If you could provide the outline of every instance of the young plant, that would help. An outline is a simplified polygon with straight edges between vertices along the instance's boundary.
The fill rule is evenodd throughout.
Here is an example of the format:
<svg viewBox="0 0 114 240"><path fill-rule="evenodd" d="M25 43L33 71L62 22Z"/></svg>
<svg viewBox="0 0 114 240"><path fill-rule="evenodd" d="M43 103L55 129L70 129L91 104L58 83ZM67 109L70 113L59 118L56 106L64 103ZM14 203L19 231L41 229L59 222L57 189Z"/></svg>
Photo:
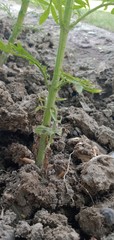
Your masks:
<svg viewBox="0 0 114 240"><path fill-rule="evenodd" d="M19 35L21 31L25 16L26 16L27 11L30 1L31 0L21 0L21 7L19 12L18 15L16 22L14 25L12 33L10 37L9 38L8 43L14 43L14 42L17 38ZM7 55L4 53L2 53L0 57L0 66L1 66L5 63L7 59Z"/></svg>
<svg viewBox="0 0 114 240"><path fill-rule="evenodd" d="M40 139L36 161L36 163L40 168L47 159L49 152L49 147L55 134L58 133L58 129L57 122L58 124L57 115L58 110L56 104L58 92L60 88L64 85L68 83L72 83L76 85L76 88L79 93L84 89L87 91L94 93L96 92L100 92L100 90L96 89L88 80L82 79L77 78L72 76L68 73L63 72L62 67L63 63L66 44L69 32L79 22L91 13L102 7L106 7L109 5L114 5L113 1L107 1L109 0L103 2L98 6L90 10L89 8L89 4L88 0L32 0L39 4L43 7L44 11L39 21L41 25L48 17L50 13L51 13L55 21L60 27L60 32L58 48L56 59L53 76L51 83L52 84L48 83L48 77L46 68L41 65L32 55L22 48L21 44L13 45L11 42L6 45L1 40L0 45L0 49L6 53L11 53L17 56L23 57L28 60L31 64L35 64L41 71L44 77L46 85L48 90L48 95L46 100L45 98L45 105L43 106L44 112L42 124L36 128L36 134L40 135ZM79 9L83 8L83 7L88 9L86 13L82 15L79 14ZM77 14L77 19L73 20L75 11ZM114 13L114 10L111 11Z"/></svg>
<svg viewBox="0 0 114 240"><path fill-rule="evenodd" d="M75 21L71 23L71 18L75 10L76 10L83 7L88 7L89 9L89 4L88 0L82 1L84 0L68 0L64 1L58 0L58 4L56 0L51 0L48 7L47 8L43 14L40 19L40 23L43 23L46 19L51 11L53 17L56 23L58 23L60 27L60 33L58 51L57 53L55 66L53 76L46 103L43 119L42 126L38 127L35 131L39 134L41 134L39 148L37 157L36 161L37 165L42 166L42 164L45 159L46 153L46 148L48 151L48 142L50 145L50 139L56 132L57 134L57 130L55 127L50 129L51 120L56 123L57 121L57 108L55 104L58 91L62 85L68 83L68 82L76 84L76 82L80 84L78 85L85 89L88 91L94 92L98 92L100 90L95 89L91 84L91 88L89 82L83 80L83 84L80 80L73 77L69 74L63 73L62 71L62 67L66 45L68 34L71 29L86 16L96 10L102 7L106 7L111 4L110 3L106 3L106 4L103 3L94 9L90 10L84 15L80 17Z"/></svg>

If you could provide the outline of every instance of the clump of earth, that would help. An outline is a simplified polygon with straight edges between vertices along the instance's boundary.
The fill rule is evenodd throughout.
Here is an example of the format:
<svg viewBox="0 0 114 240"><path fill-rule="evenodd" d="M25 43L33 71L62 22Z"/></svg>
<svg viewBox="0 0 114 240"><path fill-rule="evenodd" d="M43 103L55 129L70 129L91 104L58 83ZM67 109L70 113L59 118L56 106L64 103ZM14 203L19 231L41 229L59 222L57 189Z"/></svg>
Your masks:
<svg viewBox="0 0 114 240"><path fill-rule="evenodd" d="M35 164L35 160L37 144L37 137L34 132L35 127L42 122L42 112L34 110L40 105L40 99L47 96L47 91L41 74L37 68L21 58L9 55L7 62L0 69L0 238L3 240L39 240L101 240L110 240L114 239L114 137L114 33L83 23L79 23L74 30L70 32L65 54L64 69L77 77L90 79L99 88L103 91L99 94L92 94L85 92L78 94L74 85L70 85L66 86L60 90L59 95L62 98L66 98L66 101L58 103L59 113L62 119L61 124L63 131L62 136L56 136L51 147L51 155L48 168L45 175ZM37 22L37 16L31 12L26 19L26 25L17 41L21 41L23 46L37 58L42 64L46 66L50 75L53 73L58 42L59 29L50 18L39 30L39 26L33 27ZM1 14L0 23L0 37L6 41L9 37L11 33L13 24L12 20L5 15Z"/></svg>

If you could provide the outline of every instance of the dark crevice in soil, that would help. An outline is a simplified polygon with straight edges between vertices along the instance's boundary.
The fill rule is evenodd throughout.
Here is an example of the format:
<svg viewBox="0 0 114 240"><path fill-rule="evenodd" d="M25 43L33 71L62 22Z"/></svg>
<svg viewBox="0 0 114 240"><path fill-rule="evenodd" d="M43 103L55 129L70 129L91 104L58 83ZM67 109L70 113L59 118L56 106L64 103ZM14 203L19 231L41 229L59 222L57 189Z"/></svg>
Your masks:
<svg viewBox="0 0 114 240"><path fill-rule="evenodd" d="M79 212L78 208L77 210L76 207L71 207L73 208L69 207L64 207L60 210L56 212L58 212L63 213L68 219L68 223L74 228L76 228L76 224L75 215L77 215Z"/></svg>
<svg viewBox="0 0 114 240"><path fill-rule="evenodd" d="M19 237L21 238L17 237L16 236L15 240L27 240L27 238L25 238Z"/></svg>
<svg viewBox="0 0 114 240"><path fill-rule="evenodd" d="M10 144L18 142L27 146L27 147L31 147L33 144L34 138L33 133L29 134L29 135L25 133L23 133L19 130L15 131L17 132L7 131L2 131L1 129L0 134L0 146L3 147L3 146L6 147Z"/></svg>

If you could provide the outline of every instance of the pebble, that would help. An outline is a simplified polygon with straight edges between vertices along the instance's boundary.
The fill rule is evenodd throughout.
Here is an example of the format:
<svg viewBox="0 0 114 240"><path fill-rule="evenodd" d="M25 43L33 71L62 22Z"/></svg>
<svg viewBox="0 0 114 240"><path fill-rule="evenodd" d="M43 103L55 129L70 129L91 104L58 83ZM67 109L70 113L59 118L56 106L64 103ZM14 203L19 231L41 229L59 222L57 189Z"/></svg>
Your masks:
<svg viewBox="0 0 114 240"><path fill-rule="evenodd" d="M110 208L104 208L102 209L101 209L100 213L101 211L101 213L104 217L107 225L110 226L114 225L114 210Z"/></svg>

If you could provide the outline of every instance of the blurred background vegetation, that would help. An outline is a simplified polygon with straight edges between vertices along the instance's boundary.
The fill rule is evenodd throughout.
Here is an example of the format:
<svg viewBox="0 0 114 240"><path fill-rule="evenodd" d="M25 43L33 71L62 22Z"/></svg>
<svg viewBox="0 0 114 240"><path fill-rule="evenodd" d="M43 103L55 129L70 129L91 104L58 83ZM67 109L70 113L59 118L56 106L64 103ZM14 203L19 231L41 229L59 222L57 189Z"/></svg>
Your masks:
<svg viewBox="0 0 114 240"><path fill-rule="evenodd" d="M105 11L101 11L99 10L91 14L85 18L84 22L88 23L92 25L94 25L101 28L106 29L110 31L114 32L114 15L109 12ZM83 10L84 12L87 10Z"/></svg>
<svg viewBox="0 0 114 240"><path fill-rule="evenodd" d="M106 29L110 31L114 32L114 14L111 14L110 11L113 7L109 6L105 12L104 9L95 11L95 12L86 17L83 22L85 22L91 25L94 25L101 28ZM22 3L21 2L21 0L13 0L9 1L7 0L3 1L5 0L0 0L0 3L3 3L7 5L7 3L8 3L10 7L10 1L13 5L14 2L18 4ZM100 4L102 2L98 0L89 0L90 6L92 8ZM84 13L88 10L82 9L81 8L80 13ZM31 6L32 8L32 5Z"/></svg>

